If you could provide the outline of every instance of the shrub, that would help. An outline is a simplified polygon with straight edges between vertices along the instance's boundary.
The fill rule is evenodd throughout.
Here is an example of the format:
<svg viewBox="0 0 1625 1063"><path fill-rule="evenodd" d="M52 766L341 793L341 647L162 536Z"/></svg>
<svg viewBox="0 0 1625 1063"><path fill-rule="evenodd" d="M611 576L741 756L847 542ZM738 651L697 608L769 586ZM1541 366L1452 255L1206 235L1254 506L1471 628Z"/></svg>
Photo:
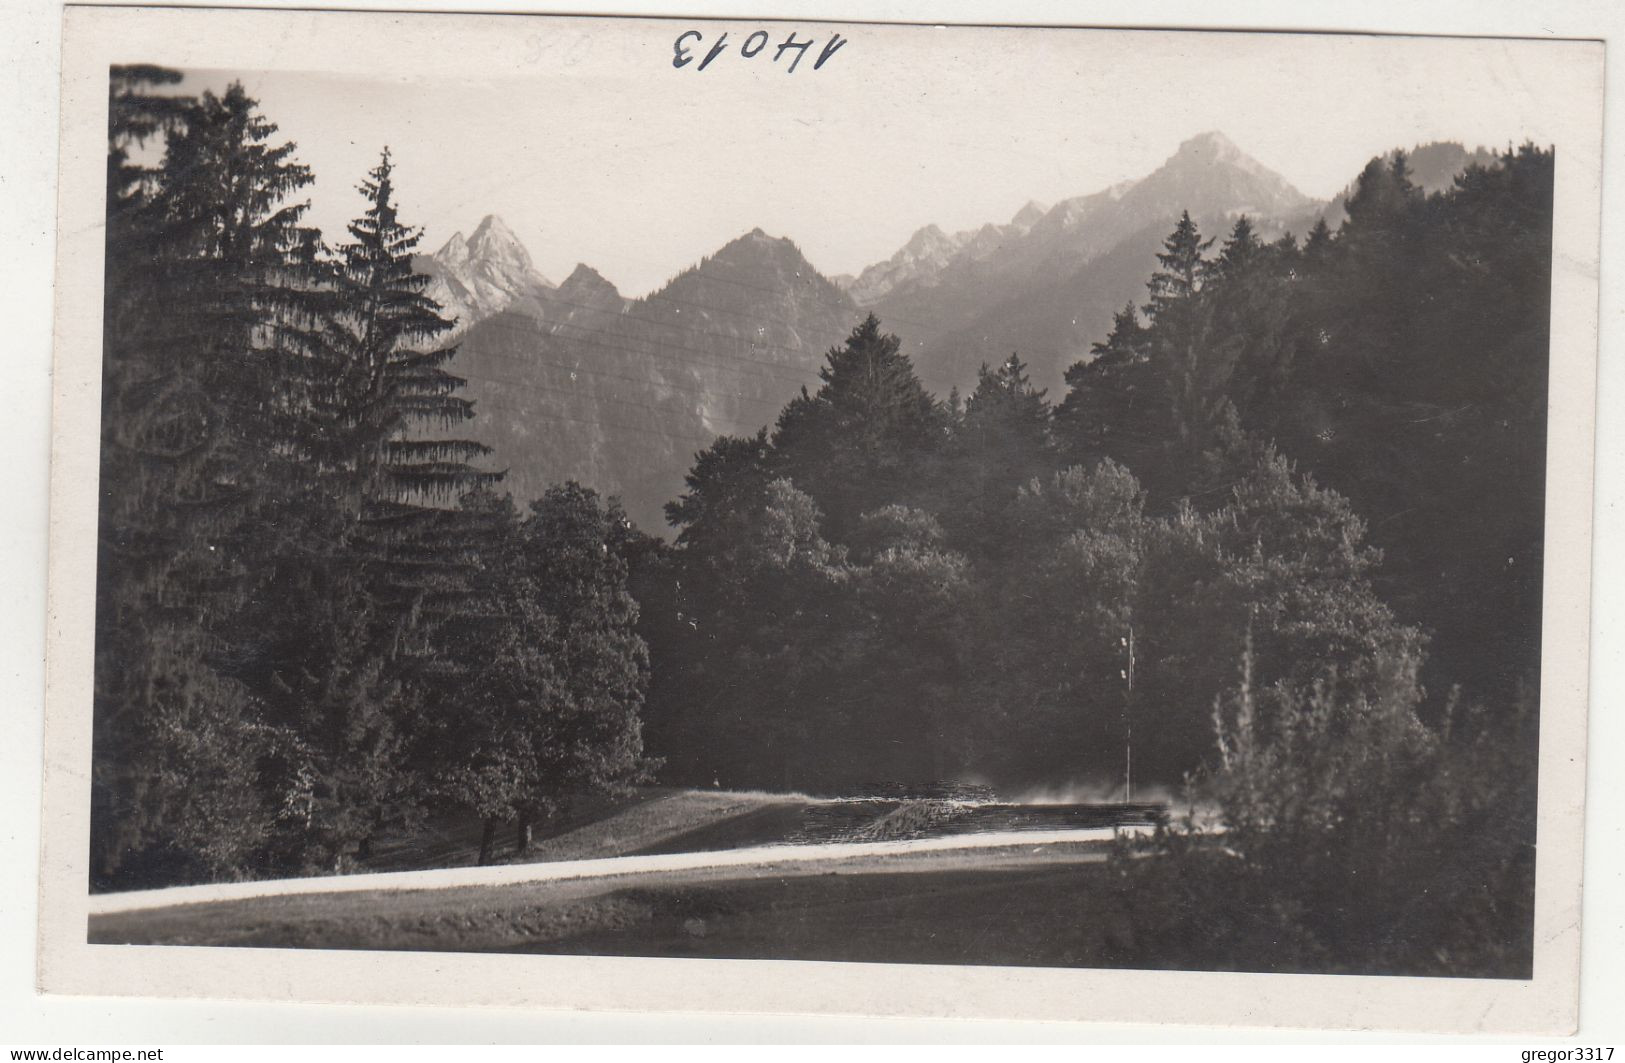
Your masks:
<svg viewBox="0 0 1625 1063"><path fill-rule="evenodd" d="M1255 689L1250 645L1243 655L1240 684L1213 709L1219 767L1191 785L1191 813L1131 853L1126 846L1118 859L1119 881L1136 926L1136 950L1152 950L1178 967L1375 974L1528 977L1532 960L1535 781L1535 714L1525 698L1508 720L1448 701L1438 728L1424 726L1417 711L1423 697L1415 654L1384 655L1375 662L1376 682L1364 693L1338 685L1330 674L1305 690L1284 686Z"/></svg>

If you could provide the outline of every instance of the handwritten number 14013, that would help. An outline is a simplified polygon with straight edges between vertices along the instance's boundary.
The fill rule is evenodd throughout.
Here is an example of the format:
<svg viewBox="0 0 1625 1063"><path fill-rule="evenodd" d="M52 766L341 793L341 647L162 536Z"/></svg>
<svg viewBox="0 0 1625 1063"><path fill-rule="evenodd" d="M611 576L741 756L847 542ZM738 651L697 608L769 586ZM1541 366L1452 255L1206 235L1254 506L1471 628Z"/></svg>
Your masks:
<svg viewBox="0 0 1625 1063"><path fill-rule="evenodd" d="M729 36L725 31L701 54L704 44L704 37L700 30L688 30L678 36L674 43L672 65L679 69L697 62L696 70L703 71L729 48ZM786 69L787 73L793 73L810 48L816 43L814 39L799 40L793 29L773 52L771 62L778 63L788 53L794 53ZM737 56L746 59L754 59L769 48L770 34L765 29L750 33L738 47ZM812 70L819 70L848 41L838 34L832 34L812 64Z"/></svg>

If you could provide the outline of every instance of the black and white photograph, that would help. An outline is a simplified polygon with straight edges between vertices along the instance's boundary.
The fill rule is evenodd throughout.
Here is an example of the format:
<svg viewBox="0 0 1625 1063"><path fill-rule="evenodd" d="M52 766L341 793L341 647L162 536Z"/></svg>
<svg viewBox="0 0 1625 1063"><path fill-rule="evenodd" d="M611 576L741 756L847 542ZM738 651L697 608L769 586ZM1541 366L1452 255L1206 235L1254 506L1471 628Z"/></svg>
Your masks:
<svg viewBox="0 0 1625 1063"><path fill-rule="evenodd" d="M61 253L90 283L59 312L58 398L54 559L53 706L66 828L46 832L58 919L80 965L173 965L523 963L658 959L663 983L718 969L734 982L794 980L782 961L894 980L930 970L1118 980L1117 1017L1160 976L1306 976L1321 997L1352 980L1420 1010L1433 992L1558 997L1507 1022L1573 1023L1583 784L1557 768L1584 751L1602 46L1584 41L715 19L344 14L88 8L67 23ZM1441 1006L1419 1026L1485 1019Z"/></svg>

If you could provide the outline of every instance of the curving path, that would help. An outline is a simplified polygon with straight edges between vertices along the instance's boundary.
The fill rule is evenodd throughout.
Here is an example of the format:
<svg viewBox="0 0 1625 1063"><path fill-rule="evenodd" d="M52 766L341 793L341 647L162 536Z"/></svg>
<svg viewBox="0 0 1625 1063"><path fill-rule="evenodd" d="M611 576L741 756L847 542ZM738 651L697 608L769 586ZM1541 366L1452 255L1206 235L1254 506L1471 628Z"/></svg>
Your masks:
<svg viewBox="0 0 1625 1063"><path fill-rule="evenodd" d="M616 877L700 869L745 869L850 861L992 849L1018 849L1038 852L1046 847L1091 843L1095 853L1076 853L1076 859L1101 859L1103 844L1118 835L1149 833L1150 827L1130 826L1073 829L997 831L917 839L796 845L777 844L718 851L666 853L519 864L210 884L93 895L88 908L91 916L260 898L381 891L422 891Z"/></svg>

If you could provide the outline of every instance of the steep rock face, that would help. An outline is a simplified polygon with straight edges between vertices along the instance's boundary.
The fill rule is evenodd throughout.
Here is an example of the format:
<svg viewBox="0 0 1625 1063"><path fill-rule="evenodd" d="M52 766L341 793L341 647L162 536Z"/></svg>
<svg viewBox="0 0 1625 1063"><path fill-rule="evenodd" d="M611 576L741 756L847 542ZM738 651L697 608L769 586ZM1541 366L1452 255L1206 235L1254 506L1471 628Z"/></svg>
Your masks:
<svg viewBox="0 0 1625 1063"><path fill-rule="evenodd" d="M445 314L456 318L458 333L497 313L512 308L535 314L540 313L544 299L554 286L535 269L528 251L502 220L494 215L487 215L467 239L459 231L431 256L415 256L414 268L432 278L425 293L440 303Z"/></svg>
<svg viewBox="0 0 1625 1063"><path fill-rule="evenodd" d="M694 457L720 434L746 434L773 423L779 410L802 386L815 387L825 351L843 340L863 314L846 295L812 268L793 243L755 231L739 238L643 299L627 300L591 268L579 266L564 283L538 300L539 310L511 306L476 324L463 336L451 369L470 381L463 394L475 400L476 421L457 429L494 447L493 465L509 471L504 485L522 506L557 482L573 478L606 494L620 495L632 519L647 532L666 531L662 505L678 496Z"/></svg>

